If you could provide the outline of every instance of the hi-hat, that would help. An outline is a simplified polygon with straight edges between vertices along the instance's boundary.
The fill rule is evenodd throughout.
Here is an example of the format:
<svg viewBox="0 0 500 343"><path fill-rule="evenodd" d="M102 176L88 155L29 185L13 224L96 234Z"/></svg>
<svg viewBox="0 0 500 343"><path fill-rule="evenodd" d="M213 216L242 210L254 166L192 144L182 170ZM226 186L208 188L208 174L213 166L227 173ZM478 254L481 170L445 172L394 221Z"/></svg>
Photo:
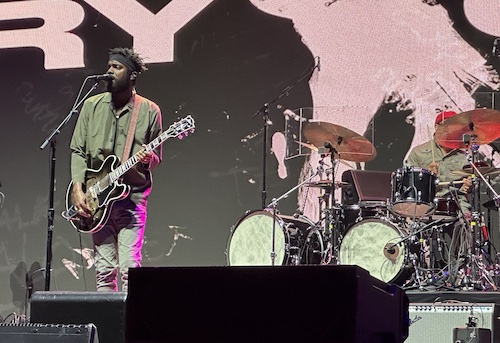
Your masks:
<svg viewBox="0 0 500 343"><path fill-rule="evenodd" d="M370 141L364 137L344 127L326 122L309 122L304 125L303 133L310 143L317 147L321 147L324 146L325 142L330 142L333 147L337 152L340 159L356 162L367 162L373 160L376 156L376 149Z"/></svg>
<svg viewBox="0 0 500 343"><path fill-rule="evenodd" d="M313 151L318 152L319 152L320 149L312 144L307 143L303 142L302 142L295 140L295 142ZM352 168L354 167L347 162L341 159L339 159L339 162L350 168Z"/></svg>
<svg viewBox="0 0 500 343"><path fill-rule="evenodd" d="M437 126L435 136L436 141L441 145L450 148L464 148L473 143L481 145L490 143L500 137L500 111L489 109L477 109L457 114L445 120L442 124Z"/></svg>
<svg viewBox="0 0 500 343"><path fill-rule="evenodd" d="M334 187L335 189L348 187L352 184L345 182L329 180L318 180L320 181L309 182L306 184L310 187L328 189L330 189Z"/></svg>

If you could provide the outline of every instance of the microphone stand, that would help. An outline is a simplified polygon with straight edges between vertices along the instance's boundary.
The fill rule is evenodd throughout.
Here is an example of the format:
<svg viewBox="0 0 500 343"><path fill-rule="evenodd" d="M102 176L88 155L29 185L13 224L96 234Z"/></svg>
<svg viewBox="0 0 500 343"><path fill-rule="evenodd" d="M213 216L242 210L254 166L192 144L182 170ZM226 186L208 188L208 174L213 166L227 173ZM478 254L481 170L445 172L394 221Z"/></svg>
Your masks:
<svg viewBox="0 0 500 343"><path fill-rule="evenodd" d="M50 278L52 259L52 244L54 225L54 204L55 184L56 148L56 135L60 133L62 129L70 120L72 116L78 112L77 108L82 104L97 87L98 83L97 81L79 102L78 100L84 85L88 78L86 78L83 84L72 108L68 114L52 133L47 137L39 148L43 151L50 142L50 174L49 201L49 206L47 218L48 218L46 255L45 278L45 291L49 291L50 287Z"/></svg>
<svg viewBox="0 0 500 343"><path fill-rule="evenodd" d="M263 175L261 199L262 201L262 209L266 208L265 207L267 196L266 182L267 178L267 154L268 156L267 147L268 138L269 118L269 107L282 97L288 94L290 90L291 90L305 78L312 75L315 69L319 69L319 56L318 59L313 68L309 70L296 81L295 84L288 86L282 90L282 92L270 102L264 104L252 117L252 119L260 115L262 115L264 123L263 132L264 137L263 138Z"/></svg>
<svg viewBox="0 0 500 343"><path fill-rule="evenodd" d="M275 264L276 253L275 252L275 241L276 219L276 208L280 200L288 197L288 195L303 185L311 181L315 177L323 172L322 167L319 167L317 172L282 195L278 198L274 198L270 204L265 207L268 208L272 208L273 216L272 239L272 245L271 258L272 266L276 265Z"/></svg>

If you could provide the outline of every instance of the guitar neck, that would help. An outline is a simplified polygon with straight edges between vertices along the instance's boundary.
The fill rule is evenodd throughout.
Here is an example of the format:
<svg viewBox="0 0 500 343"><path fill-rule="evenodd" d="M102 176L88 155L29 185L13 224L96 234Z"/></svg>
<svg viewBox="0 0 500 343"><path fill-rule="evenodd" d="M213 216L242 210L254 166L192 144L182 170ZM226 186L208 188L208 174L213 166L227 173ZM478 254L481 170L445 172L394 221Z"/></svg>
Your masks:
<svg viewBox="0 0 500 343"><path fill-rule="evenodd" d="M132 156L113 171L109 175L109 183L113 183L117 180L124 174L139 162L139 157L135 154ZM146 146L144 149L147 153L148 152L152 151L162 144L162 143L169 138L173 137L168 130L162 133L156 138L148 144Z"/></svg>

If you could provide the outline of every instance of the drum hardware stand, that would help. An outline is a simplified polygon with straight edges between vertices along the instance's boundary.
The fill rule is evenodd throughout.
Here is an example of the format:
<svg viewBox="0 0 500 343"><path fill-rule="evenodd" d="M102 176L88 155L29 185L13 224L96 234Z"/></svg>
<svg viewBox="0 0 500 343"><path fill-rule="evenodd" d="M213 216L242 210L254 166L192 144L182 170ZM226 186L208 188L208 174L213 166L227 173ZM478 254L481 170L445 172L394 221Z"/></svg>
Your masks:
<svg viewBox="0 0 500 343"><path fill-rule="evenodd" d="M473 193L472 191L473 201L473 210L471 214L470 226L467 225L470 234L469 247L469 255L468 262L466 266L467 270L472 274L469 287L475 286L478 288L484 288L481 280L485 280L485 275L489 275L487 268L482 262L484 255L489 255L483 248L487 236L487 232L482 232L483 227L486 231L480 209L480 185L482 180L492 193L494 204L498 207L500 198L488 181L475 164L475 156L479 147L474 141L470 149L472 153L469 152L469 145L471 138L475 139L475 135L463 135L463 139L466 146L467 158L473 170L472 177ZM487 280L488 283L496 287L490 280Z"/></svg>
<svg viewBox="0 0 500 343"><path fill-rule="evenodd" d="M325 264L332 264L336 265L339 264L340 235L339 235L341 219L341 212L340 207L337 206L334 193L336 188L334 183L336 166L339 162L340 155L336 149L332 145L330 141L326 141L323 145L325 149L329 149L329 153L320 154L323 158L330 154L331 164L331 170L326 170L327 178L331 173L332 181L332 187L326 188L322 197L320 197L320 202L319 207L321 212L322 202L326 204L324 209L322 211L324 214L324 230L323 234L325 239L329 246L326 250L331 250L331 254L325 254L330 257L322 262ZM339 159L334 158L336 154L339 158Z"/></svg>
<svg viewBox="0 0 500 343"><path fill-rule="evenodd" d="M276 265L275 264L276 253L275 250L275 245L276 223L276 209L279 201L288 197L290 193L291 193L303 185L311 181L315 177L323 173L323 168L321 164L318 168L317 172L306 179L279 197L277 198L273 198L272 202L265 207L268 209L272 209L273 217L272 240L272 248L270 256L271 258L272 266Z"/></svg>

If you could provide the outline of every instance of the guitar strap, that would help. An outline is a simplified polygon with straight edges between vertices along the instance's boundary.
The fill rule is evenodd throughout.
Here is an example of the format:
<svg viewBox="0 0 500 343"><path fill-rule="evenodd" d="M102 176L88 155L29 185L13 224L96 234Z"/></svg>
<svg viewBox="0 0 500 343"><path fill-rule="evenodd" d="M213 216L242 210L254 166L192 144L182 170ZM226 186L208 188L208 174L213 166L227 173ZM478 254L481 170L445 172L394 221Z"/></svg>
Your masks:
<svg viewBox="0 0 500 343"><path fill-rule="evenodd" d="M130 119L128 132L126 141L122 157L120 161L122 163L128 159L130 155L130 152L135 134L135 130L137 122L140 105L143 99L141 96L135 93L134 96L134 105L132 115Z"/></svg>

